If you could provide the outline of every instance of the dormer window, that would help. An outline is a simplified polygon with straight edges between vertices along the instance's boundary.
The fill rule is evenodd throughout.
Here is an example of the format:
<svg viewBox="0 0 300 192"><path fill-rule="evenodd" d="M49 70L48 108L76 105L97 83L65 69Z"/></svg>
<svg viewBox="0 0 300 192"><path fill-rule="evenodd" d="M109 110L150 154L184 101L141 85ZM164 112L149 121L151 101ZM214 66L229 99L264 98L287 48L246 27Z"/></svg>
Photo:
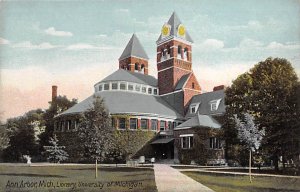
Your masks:
<svg viewBox="0 0 300 192"><path fill-rule="evenodd" d="M146 89L147 91L146 87L142 87L142 92L145 93L146 93Z"/></svg>
<svg viewBox="0 0 300 192"><path fill-rule="evenodd" d="M140 92L141 86L140 85L136 85L135 87L135 91L136 91Z"/></svg>
<svg viewBox="0 0 300 192"><path fill-rule="evenodd" d="M218 100L214 100L210 101L210 103L211 111L215 111L218 110L218 109L221 99L216 99Z"/></svg>
<svg viewBox="0 0 300 192"><path fill-rule="evenodd" d="M152 88L148 88L148 94L152 94Z"/></svg>
<svg viewBox="0 0 300 192"><path fill-rule="evenodd" d="M157 95L158 94L157 89L154 89L154 95Z"/></svg>
<svg viewBox="0 0 300 192"><path fill-rule="evenodd" d="M190 105L190 112L191 114L195 114L197 111L200 104L201 103L194 103Z"/></svg>
<svg viewBox="0 0 300 192"><path fill-rule="evenodd" d="M103 87L102 85L103 84L99 85L99 91L102 91Z"/></svg>

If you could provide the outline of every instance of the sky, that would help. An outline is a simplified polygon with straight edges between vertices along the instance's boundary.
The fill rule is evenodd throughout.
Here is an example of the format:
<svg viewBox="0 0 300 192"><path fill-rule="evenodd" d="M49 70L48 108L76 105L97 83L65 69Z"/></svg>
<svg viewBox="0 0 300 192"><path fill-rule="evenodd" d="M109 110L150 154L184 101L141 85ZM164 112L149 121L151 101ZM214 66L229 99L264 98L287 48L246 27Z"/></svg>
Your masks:
<svg viewBox="0 0 300 192"><path fill-rule="evenodd" d="M118 69L118 59L133 33L137 35L149 57L149 74L157 77L156 60L156 41L160 34L162 25L167 22L174 10L191 36L194 42L192 48L193 70L201 86L204 91L212 91L214 86L223 84L229 86L238 75L247 71L257 63L269 57L282 57L288 59L292 64L298 76L300 76L300 0L249 0L245 1L237 0L161 0L121 0L75 1L6 1L0 0L0 120L21 115L32 109L40 108L44 109L48 108L51 97L51 85L57 85L59 95L66 95L69 99L76 98L80 101L93 94L94 84Z"/></svg>

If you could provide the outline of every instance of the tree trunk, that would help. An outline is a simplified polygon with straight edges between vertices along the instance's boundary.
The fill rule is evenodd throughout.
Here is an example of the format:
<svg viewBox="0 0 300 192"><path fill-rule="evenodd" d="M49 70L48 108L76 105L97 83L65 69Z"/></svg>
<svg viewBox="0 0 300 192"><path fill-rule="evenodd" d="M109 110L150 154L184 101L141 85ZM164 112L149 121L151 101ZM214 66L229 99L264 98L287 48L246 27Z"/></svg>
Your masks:
<svg viewBox="0 0 300 192"><path fill-rule="evenodd" d="M273 161L274 164L275 172L278 172L279 170L278 161L278 157L276 154L274 157L274 163Z"/></svg>
<svg viewBox="0 0 300 192"><path fill-rule="evenodd" d="M95 178L99 177L98 176L98 171L97 164L97 160L96 158L95 165Z"/></svg>
<svg viewBox="0 0 300 192"><path fill-rule="evenodd" d="M252 160L251 155L251 150L250 148L249 155L249 175L250 183L252 183L251 172L251 158Z"/></svg>

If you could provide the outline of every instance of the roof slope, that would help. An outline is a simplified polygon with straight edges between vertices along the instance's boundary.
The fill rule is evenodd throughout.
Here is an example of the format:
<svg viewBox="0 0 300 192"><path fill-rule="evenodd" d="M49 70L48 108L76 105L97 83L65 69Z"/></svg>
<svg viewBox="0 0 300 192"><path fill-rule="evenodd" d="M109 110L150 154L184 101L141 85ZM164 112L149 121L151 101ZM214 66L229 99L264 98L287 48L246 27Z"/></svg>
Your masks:
<svg viewBox="0 0 300 192"><path fill-rule="evenodd" d="M95 94L97 96L99 96L104 99L105 105L110 113L114 114L115 113L128 113L149 114L156 114L160 116L164 116L178 118L184 118L180 114L164 101L162 98L150 95L121 91L102 91L104 92L99 92ZM93 107L93 103L95 99L94 95L92 95L83 101L77 104L60 114L61 115L72 114L77 113L81 113L92 107Z"/></svg>
<svg viewBox="0 0 300 192"><path fill-rule="evenodd" d="M187 30L185 30L185 36L184 38L179 36L178 37L177 30L178 26L182 23L176 13L177 12L173 12L167 23L171 26L170 36L172 36L176 37L181 38L190 42L193 43L193 41ZM163 40L162 39L162 35L160 35L157 41Z"/></svg>
<svg viewBox="0 0 300 192"><path fill-rule="evenodd" d="M137 83L144 84L152 86L157 87L157 80L155 77L148 75L147 75L140 73L133 72L122 69L119 69L113 73L105 78L99 82L98 83L102 82L111 81L124 81Z"/></svg>
<svg viewBox="0 0 300 192"><path fill-rule="evenodd" d="M126 47L121 55L119 59L120 60L127 58L131 56L133 56L145 59L149 59L149 58L144 49L139 40L135 34L133 34Z"/></svg>
<svg viewBox="0 0 300 192"><path fill-rule="evenodd" d="M198 108L198 113L205 115L208 115L221 114L225 113L225 94L224 90L219 90L217 91L209 92L197 95L194 96L191 101L190 105L200 103L200 104ZM210 102L214 100L219 100L217 99L221 99L221 100L217 109L218 110L212 111L211 112L211 107ZM194 116L195 116L195 114L191 114L190 111L186 114L187 119L188 118Z"/></svg>
<svg viewBox="0 0 300 192"><path fill-rule="evenodd" d="M191 74L192 73L188 73L188 74L182 76L178 82L175 88L175 91L178 90L182 89L185 84L189 78Z"/></svg>
<svg viewBox="0 0 300 192"><path fill-rule="evenodd" d="M201 127L219 128L221 128L221 127L220 123L211 116L209 115L203 115L197 114L197 115L193 117L185 122L176 127L175 130L178 129L184 128Z"/></svg>

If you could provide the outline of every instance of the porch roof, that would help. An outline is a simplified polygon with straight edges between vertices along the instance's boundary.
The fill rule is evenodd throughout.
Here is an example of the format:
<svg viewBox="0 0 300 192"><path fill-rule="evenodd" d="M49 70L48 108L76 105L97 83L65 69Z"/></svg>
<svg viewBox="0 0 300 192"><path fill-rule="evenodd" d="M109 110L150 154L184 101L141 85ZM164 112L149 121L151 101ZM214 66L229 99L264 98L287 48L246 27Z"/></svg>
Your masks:
<svg viewBox="0 0 300 192"><path fill-rule="evenodd" d="M153 144L165 144L170 142L174 140L174 138L161 138L157 139L150 143Z"/></svg>

